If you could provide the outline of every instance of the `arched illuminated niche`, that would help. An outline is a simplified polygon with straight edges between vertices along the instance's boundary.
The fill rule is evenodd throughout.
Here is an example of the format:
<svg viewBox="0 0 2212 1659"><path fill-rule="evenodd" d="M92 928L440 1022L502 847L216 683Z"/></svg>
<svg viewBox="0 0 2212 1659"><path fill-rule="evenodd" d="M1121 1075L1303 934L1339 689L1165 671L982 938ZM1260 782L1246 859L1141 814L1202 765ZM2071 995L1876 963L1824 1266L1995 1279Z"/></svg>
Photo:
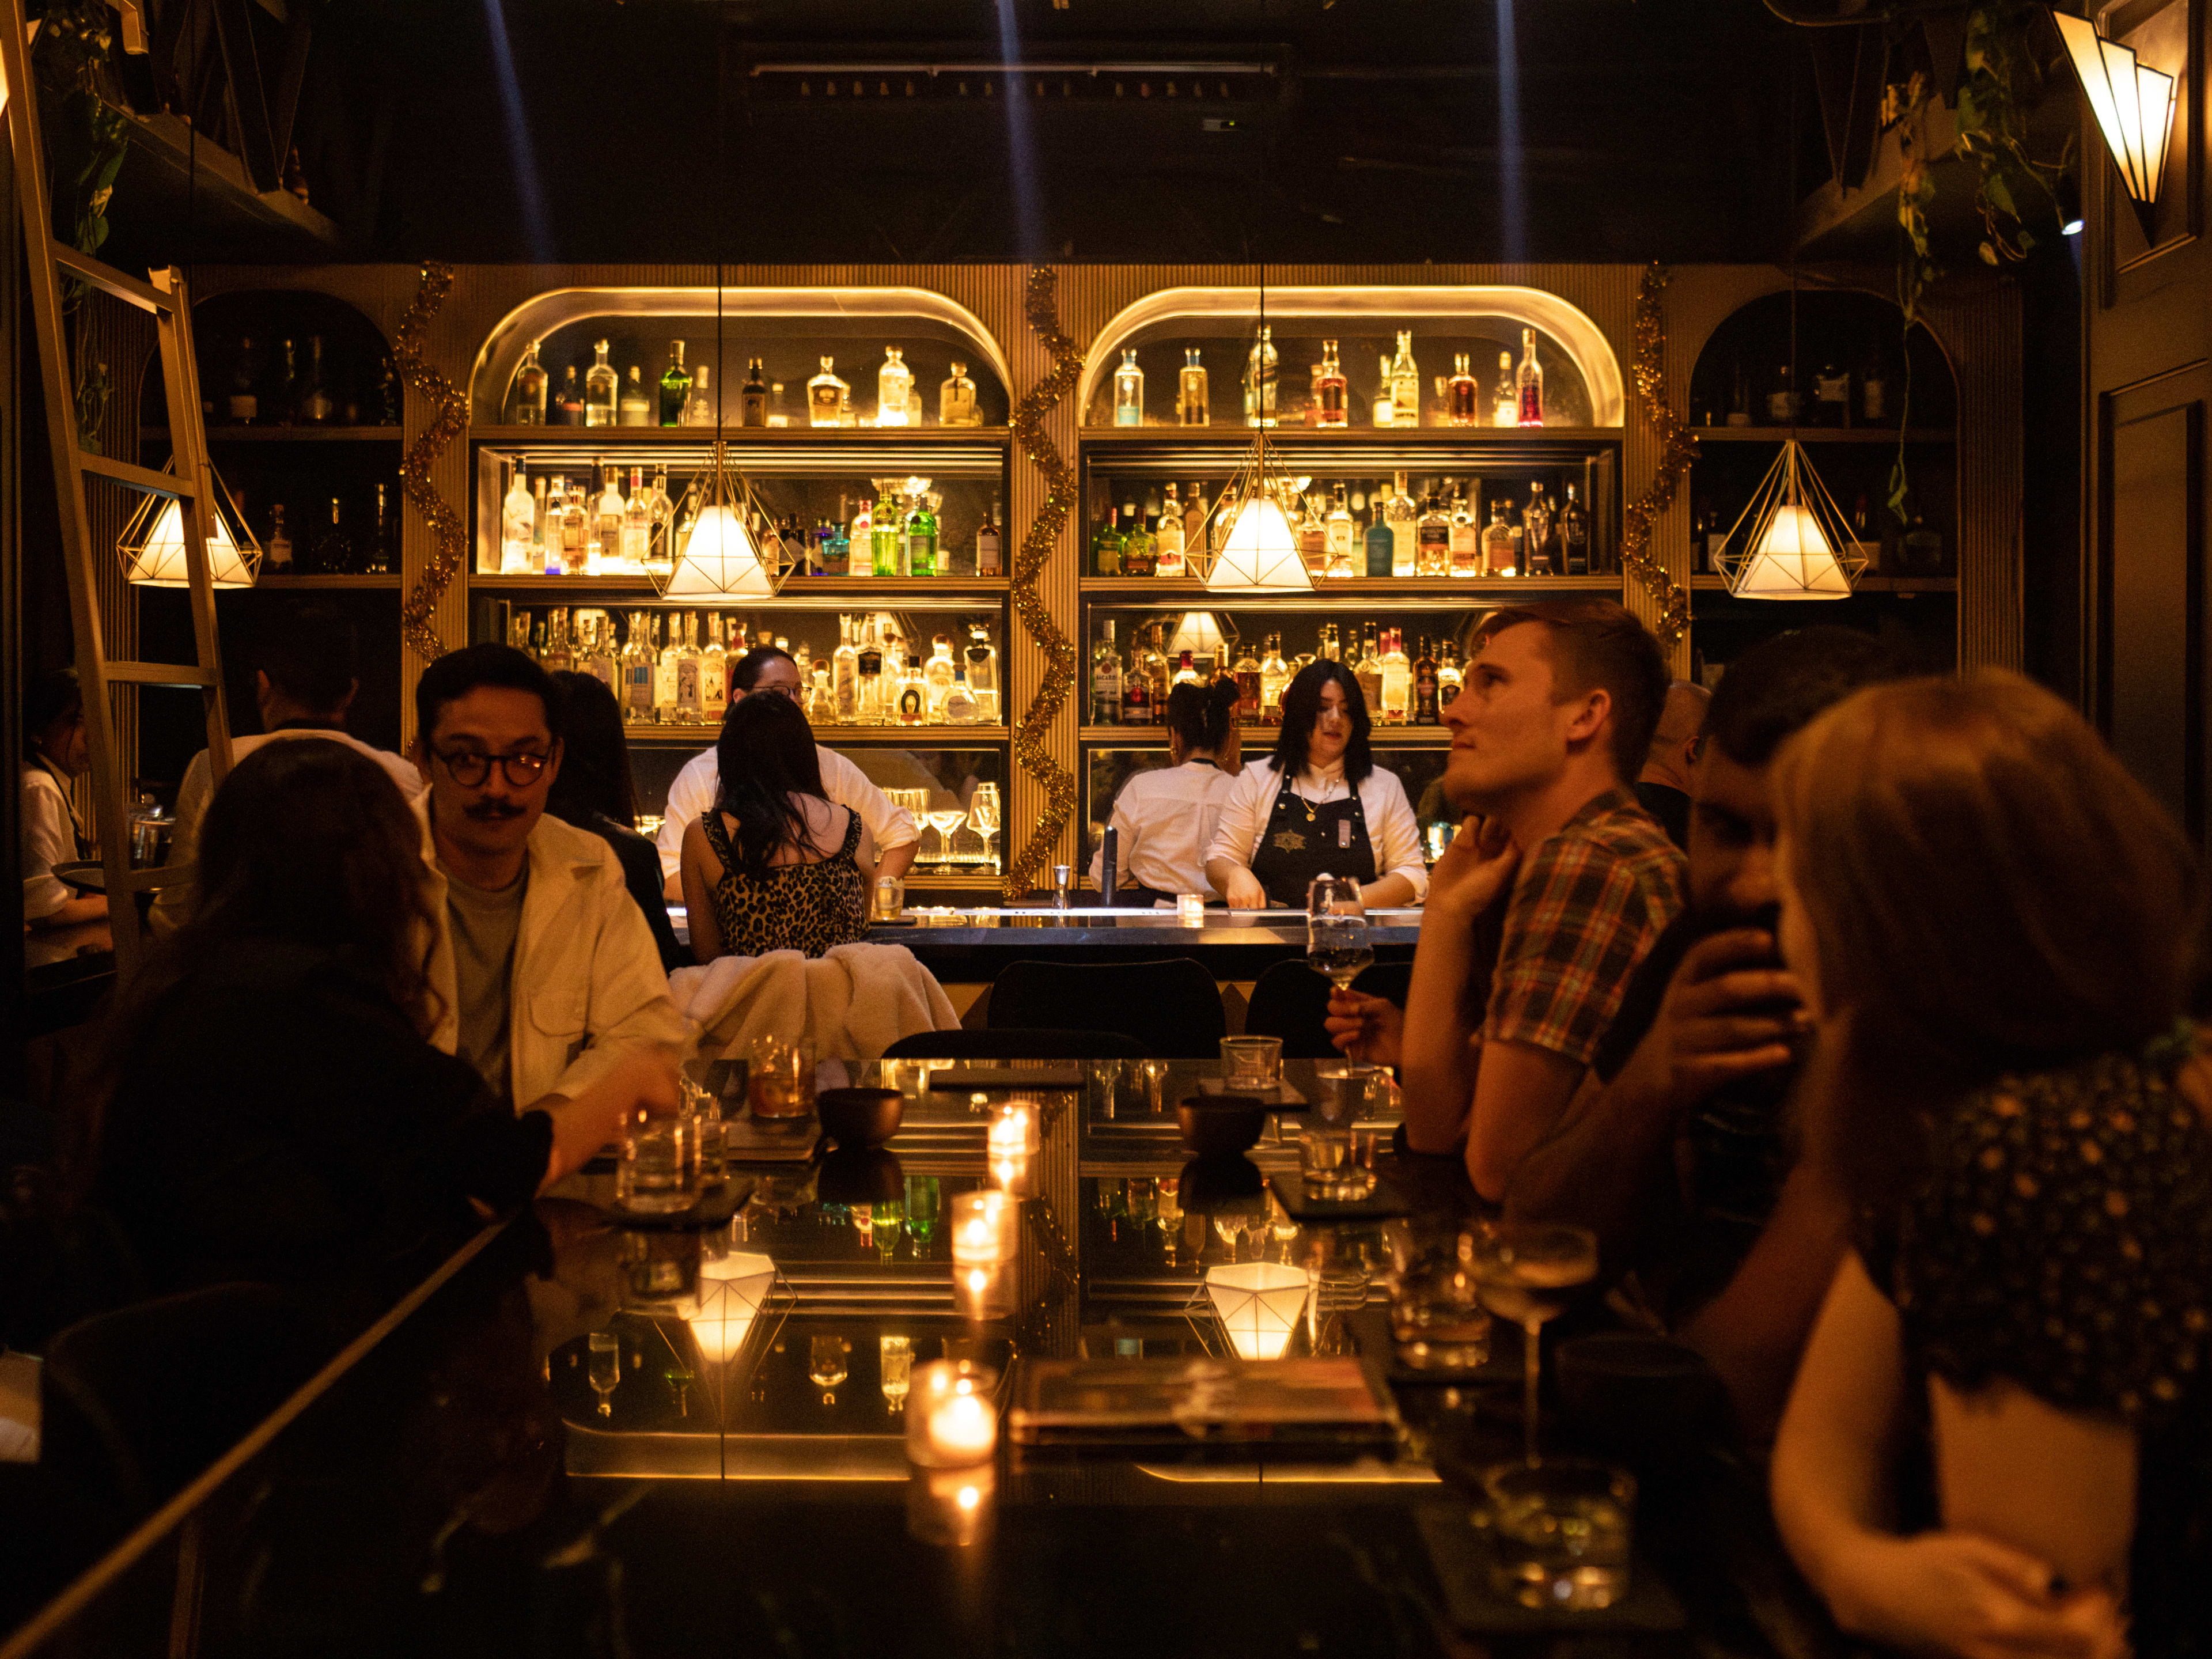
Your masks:
<svg viewBox="0 0 2212 1659"><path fill-rule="evenodd" d="M720 295L726 380L741 380L748 353L757 351L763 323L772 324L777 339L851 340L855 356L839 351L838 374L858 388L866 383L872 403L873 378L884 344L908 343L917 337L945 343L982 387L995 386L996 397L985 396L987 422L1001 425L1012 373L996 341L973 312L939 294L910 287L843 288L724 287ZM562 288L537 295L513 309L494 326L480 349L470 378L471 418L478 425L498 424L514 373L531 340L550 340L580 325L609 319L630 327L653 319L684 319L694 362L711 360L717 291L706 287ZM934 419L937 388L934 365L913 360L926 405ZM804 418L803 385L790 388L798 420ZM650 374L657 379L662 360L650 359ZM561 365L547 363L557 383Z"/></svg>
<svg viewBox="0 0 2212 1659"><path fill-rule="evenodd" d="M1367 424L1360 399L1370 392L1380 349L1388 349L1398 329L1411 328L1425 386L1453 368L1449 356L1439 356L1438 338L1473 351L1472 342L1492 341L1487 361L1471 363L1486 412L1501 348L1519 357L1522 328L1534 327L1548 382L1587 419L1553 423L1615 428L1625 424L1626 396L1619 362L1601 329L1573 303L1541 289L1509 285L1267 288L1265 313L1279 344L1310 336L1338 337L1353 393L1354 426ZM1100 331L1080 377L1077 407L1086 427L1111 424L1112 376L1127 348L1137 348L1148 376L1163 375L1164 383L1146 387L1146 406L1154 420L1173 418L1176 392L1172 363L1151 349L1188 341L1206 345L1213 425L1242 422L1242 358L1259 319L1261 291L1255 287L1162 289L1127 307ZM1305 385L1306 362L1285 351L1279 371L1285 396ZM1218 349L1230 339L1240 343L1232 354Z"/></svg>

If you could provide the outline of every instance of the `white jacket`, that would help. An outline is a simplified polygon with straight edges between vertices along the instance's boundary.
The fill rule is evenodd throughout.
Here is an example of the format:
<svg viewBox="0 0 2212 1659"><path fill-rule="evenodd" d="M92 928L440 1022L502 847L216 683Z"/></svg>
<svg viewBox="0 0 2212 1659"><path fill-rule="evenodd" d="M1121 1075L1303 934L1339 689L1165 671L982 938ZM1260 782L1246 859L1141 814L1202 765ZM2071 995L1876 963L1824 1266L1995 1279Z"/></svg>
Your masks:
<svg viewBox="0 0 2212 1659"><path fill-rule="evenodd" d="M650 929L627 887L620 864L605 840L547 814L531 832L527 843L528 881L516 943L510 988L511 1097L520 1112L551 1093L572 1097L609 1071L632 1048L684 1043L690 1029L673 1002ZM437 929L428 965L429 983L441 1001L441 1017L430 1041L445 1053L457 1052L459 1037L457 981L447 907L447 883L431 851L427 793L418 804L431 882L428 897Z"/></svg>

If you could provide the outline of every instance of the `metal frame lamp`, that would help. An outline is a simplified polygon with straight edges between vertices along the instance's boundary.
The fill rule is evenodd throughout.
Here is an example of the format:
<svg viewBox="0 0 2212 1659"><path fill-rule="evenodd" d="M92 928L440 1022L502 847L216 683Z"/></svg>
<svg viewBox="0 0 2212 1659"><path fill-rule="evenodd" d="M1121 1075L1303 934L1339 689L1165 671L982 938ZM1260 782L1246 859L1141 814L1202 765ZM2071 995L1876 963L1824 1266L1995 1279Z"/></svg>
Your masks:
<svg viewBox="0 0 2212 1659"><path fill-rule="evenodd" d="M1273 1360L1283 1358L1304 1314L1312 1285L1305 1271L1282 1264L1261 1261L1212 1267L1206 1274L1206 1293L1237 1357L1249 1360Z"/></svg>
<svg viewBox="0 0 2212 1659"><path fill-rule="evenodd" d="M1855 580L1866 565L1840 510L1820 478L1802 444L1794 437L1788 440L1745 510L1729 533L1718 562L1732 597L1755 599L1839 599L1850 597Z"/></svg>
<svg viewBox="0 0 2212 1659"><path fill-rule="evenodd" d="M673 558L665 579L655 581L660 597L671 599L728 596L765 599L779 592L796 563L777 538L775 554L765 557L749 526L758 518L757 504L746 480L727 468L725 441L718 437L709 466L701 483L702 501L684 548Z"/></svg>
<svg viewBox="0 0 2212 1659"><path fill-rule="evenodd" d="M1298 552L1296 528L1283 501L1293 492L1291 482L1277 464L1274 450L1263 433L1207 516L1205 540L1211 551L1201 557L1200 575L1209 592L1313 592L1314 583Z"/></svg>
<svg viewBox="0 0 2212 1659"><path fill-rule="evenodd" d="M702 1358L711 1363L725 1363L738 1356L753 1326L773 1291L777 1271L770 1257L751 1252L732 1252L718 1259L702 1261L699 1270L698 1312L684 1317Z"/></svg>
<svg viewBox="0 0 2212 1659"><path fill-rule="evenodd" d="M2104 37L2090 20L2054 10L2052 15L2075 72L2129 193L2150 234L2148 212L2158 198L2169 149L2177 78L2142 65L2133 50Z"/></svg>
<svg viewBox="0 0 2212 1659"><path fill-rule="evenodd" d="M144 495L116 545L128 583L164 588L183 588L190 585L181 503L177 499ZM211 465L208 465L214 530L206 544L211 586L220 589L243 589L255 586L263 550Z"/></svg>

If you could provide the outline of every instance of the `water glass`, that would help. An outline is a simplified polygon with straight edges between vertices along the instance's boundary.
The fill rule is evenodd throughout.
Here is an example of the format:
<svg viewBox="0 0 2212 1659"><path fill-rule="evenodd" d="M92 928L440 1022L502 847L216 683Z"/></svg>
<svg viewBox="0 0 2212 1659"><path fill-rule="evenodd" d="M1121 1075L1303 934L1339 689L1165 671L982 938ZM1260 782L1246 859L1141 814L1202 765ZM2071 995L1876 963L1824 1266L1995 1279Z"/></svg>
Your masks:
<svg viewBox="0 0 2212 1659"><path fill-rule="evenodd" d="M1281 1039L1273 1037L1241 1036L1220 1039L1220 1054L1228 1086L1232 1091L1240 1088L1269 1088L1279 1083L1281 1077Z"/></svg>
<svg viewBox="0 0 2212 1659"><path fill-rule="evenodd" d="M803 1119L811 1115L815 1109L815 1058L812 1045L805 1042L787 1042L772 1036L757 1040L749 1055L750 1106L755 1118L783 1121Z"/></svg>
<svg viewBox="0 0 2212 1659"><path fill-rule="evenodd" d="M884 876L878 878L874 888L872 919L878 922L894 922L902 916L904 908L904 884L902 877Z"/></svg>
<svg viewBox="0 0 2212 1659"><path fill-rule="evenodd" d="M1611 1607L1628 1593L1636 1483L1627 1471L1587 1460L1554 1460L1538 1465L1509 1463L1490 1469L1483 1481L1491 1508L1494 1580L1498 1591L1526 1607L1581 1611Z"/></svg>
<svg viewBox="0 0 2212 1659"><path fill-rule="evenodd" d="M698 1192L697 1139L690 1119L681 1117L647 1117L632 1125L625 1136L617 1174L617 1199L622 1206L642 1213L673 1213L692 1207Z"/></svg>
<svg viewBox="0 0 2212 1659"><path fill-rule="evenodd" d="M1480 1367L1487 1359L1493 1319L1482 1304L1479 1281L1465 1262L1427 1252L1403 1266L1392 1277L1391 1327L1401 1360L1411 1369L1462 1371Z"/></svg>

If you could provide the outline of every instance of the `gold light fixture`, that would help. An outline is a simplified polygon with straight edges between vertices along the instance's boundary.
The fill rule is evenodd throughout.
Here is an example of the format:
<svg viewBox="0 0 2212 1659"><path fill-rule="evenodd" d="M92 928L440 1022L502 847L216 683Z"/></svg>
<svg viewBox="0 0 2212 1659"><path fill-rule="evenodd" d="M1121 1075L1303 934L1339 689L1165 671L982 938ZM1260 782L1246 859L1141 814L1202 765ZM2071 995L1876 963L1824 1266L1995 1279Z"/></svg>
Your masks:
<svg viewBox="0 0 2212 1659"><path fill-rule="evenodd" d="M174 499L145 494L116 544L129 583L153 587L182 588L190 585L181 503ZM210 463L206 469L214 527L206 546L211 586L219 589L248 588L255 583L263 551Z"/></svg>
<svg viewBox="0 0 2212 1659"><path fill-rule="evenodd" d="M2072 65L2130 198L2142 213L2155 204L2162 181L2169 146L2177 78L2142 65L2133 50L2104 37L2090 20L2054 10L2052 15Z"/></svg>
<svg viewBox="0 0 2212 1659"><path fill-rule="evenodd" d="M673 599L720 597L770 598L779 592L797 562L778 537L765 549L756 537L752 526L764 521L747 482L726 466L726 443L718 434L708 470L694 485L702 501L685 544L675 552L665 579L656 580L660 597Z"/></svg>
<svg viewBox="0 0 2212 1659"><path fill-rule="evenodd" d="M1802 445L1793 436L1789 440L1727 538L1718 562L1732 597L1759 599L1838 599L1850 597L1854 580L1866 566L1843 514L1818 476Z"/></svg>
<svg viewBox="0 0 2212 1659"><path fill-rule="evenodd" d="M1297 484L1282 470L1264 428L1255 436L1252 449L1206 517L1204 538L1210 551L1196 558L1202 580L1211 592L1313 591L1313 582L1297 549L1296 527L1287 504L1297 499Z"/></svg>

